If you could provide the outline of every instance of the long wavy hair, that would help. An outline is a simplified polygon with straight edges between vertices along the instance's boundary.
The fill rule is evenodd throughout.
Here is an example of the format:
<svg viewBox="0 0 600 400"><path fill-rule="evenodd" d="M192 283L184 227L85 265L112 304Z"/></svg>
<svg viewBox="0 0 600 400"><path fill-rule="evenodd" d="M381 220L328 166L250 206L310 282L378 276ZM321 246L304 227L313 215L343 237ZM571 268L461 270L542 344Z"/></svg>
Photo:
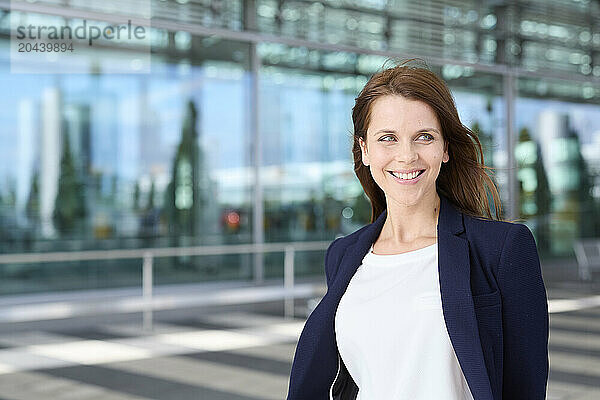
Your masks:
<svg viewBox="0 0 600 400"><path fill-rule="evenodd" d="M498 190L495 183L486 172L494 169L485 165L480 141L473 131L461 123L453 97L445 82L429 69L419 65L408 65L413 61L421 59L410 59L389 68L384 68L371 77L355 100L355 104L352 110L353 131L353 147L354 171L370 201L372 210L371 223L386 209L386 199L383 191L374 180L368 166L363 165L359 137L366 142L373 102L381 96L392 95L401 96L408 99L421 101L429 105L434 111L440 124L444 141L448 147L449 161L442 164L436 183L437 192L443 195L463 213L479 218L500 220L502 211ZM496 215L492 215L487 189L489 189Z"/></svg>

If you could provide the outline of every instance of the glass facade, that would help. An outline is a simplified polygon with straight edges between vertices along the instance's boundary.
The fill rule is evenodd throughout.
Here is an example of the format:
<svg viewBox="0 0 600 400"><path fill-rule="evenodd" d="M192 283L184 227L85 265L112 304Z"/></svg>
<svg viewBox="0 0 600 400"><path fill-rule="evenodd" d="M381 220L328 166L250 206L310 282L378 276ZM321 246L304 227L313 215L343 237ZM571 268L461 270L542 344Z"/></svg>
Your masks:
<svg viewBox="0 0 600 400"><path fill-rule="evenodd" d="M518 167L520 217L526 219L536 237L540 253L549 257L572 257L574 241L580 238L597 237L600 231L598 185L600 149L600 107L597 103L599 88L590 84L546 79L523 78L518 81L519 96L516 102L516 130L518 137L515 151Z"/></svg>
<svg viewBox="0 0 600 400"><path fill-rule="evenodd" d="M2 180L0 244L3 253L22 253L103 249L129 249L251 242L252 177L247 173L252 163L247 124L249 109L249 43L158 30L153 33L155 43L150 74L114 74L91 71L87 74L11 74L7 50L0 54L0 85L3 91L0 135L5 155L0 163ZM39 291L139 285L139 260L5 265L0 293L21 293ZM250 277L247 256L232 255L220 257L156 259L156 284L221 279L246 279ZM231 224L229 214L240 216L237 222ZM40 24L46 15L32 14ZM8 49L8 38L3 38L2 47Z"/></svg>
<svg viewBox="0 0 600 400"><path fill-rule="evenodd" d="M481 135L486 164L494 168L507 217L521 218L534 230L543 257L573 257L573 243L577 238L597 236L600 232L598 160L600 135L596 55L600 40L596 31L598 2L510 2L479 5L466 0L451 3L392 1L151 1L152 72L141 74L115 74L92 62L86 74L43 74L11 74L8 55L11 12L23 20L40 24L60 20L65 9L70 17L100 19L107 15L127 15L126 8L115 11L104 2L40 1L32 3L13 1L13 9L1 9L0 84L4 93L0 115L3 156L0 160L0 247L4 253L151 248L219 244L327 240L352 231L369 221L370 207L352 170L351 150L352 140L351 107L359 90L387 59L405 55L421 56L450 84L463 122ZM1 294L136 284L138 260L6 265L2 270ZM162 258L156 262L157 283L252 278L258 268L267 277L281 276L282 254L271 253L261 260L245 255ZM298 275L321 275L321 251L298 253ZM51 279L59 268L68 279ZM260 160L253 145L258 137L261 144ZM255 226L258 215L264 222Z"/></svg>

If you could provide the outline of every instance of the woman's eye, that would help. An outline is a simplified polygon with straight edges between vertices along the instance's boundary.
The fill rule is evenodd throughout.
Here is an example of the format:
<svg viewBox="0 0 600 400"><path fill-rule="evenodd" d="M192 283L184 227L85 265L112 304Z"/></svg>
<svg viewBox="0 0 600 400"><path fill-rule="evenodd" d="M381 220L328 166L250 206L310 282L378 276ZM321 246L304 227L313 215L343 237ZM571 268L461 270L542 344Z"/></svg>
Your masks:
<svg viewBox="0 0 600 400"><path fill-rule="evenodd" d="M418 136L420 137L419 138L425 137L424 138L429 141L434 139L434 137L430 134L425 133ZM388 135L386 136L384 136L379 139L381 141L391 141L396 139L392 136ZM387 140L387 139L391 139L392 140Z"/></svg>

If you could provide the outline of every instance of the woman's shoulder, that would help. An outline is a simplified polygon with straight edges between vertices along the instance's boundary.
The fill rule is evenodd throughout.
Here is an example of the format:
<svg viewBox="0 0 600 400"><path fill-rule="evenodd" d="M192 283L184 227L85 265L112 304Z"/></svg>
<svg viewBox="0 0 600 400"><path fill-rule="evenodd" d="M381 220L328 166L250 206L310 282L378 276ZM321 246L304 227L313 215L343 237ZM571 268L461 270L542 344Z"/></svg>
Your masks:
<svg viewBox="0 0 600 400"><path fill-rule="evenodd" d="M332 243L332 245L337 242L337 246L341 247L345 247L357 241L362 232L368 228L371 224L371 222L347 234L340 234L336 236Z"/></svg>
<svg viewBox="0 0 600 400"><path fill-rule="evenodd" d="M489 235L499 235L503 236L513 229L522 230L529 230L529 227L523 223L515 221L497 220L463 214L465 227L467 231L474 231L488 234Z"/></svg>
<svg viewBox="0 0 600 400"><path fill-rule="evenodd" d="M358 240L360 236L371 224L367 224L347 234L340 234L335 237L328 247L327 252L328 255L340 255L344 253L345 249L349 246L353 244Z"/></svg>
<svg viewBox="0 0 600 400"><path fill-rule="evenodd" d="M464 215L464 222L466 234L470 243L475 247L496 253L501 252L508 247L513 247L521 245L524 247L531 245L532 248L536 248L534 235L528 226L520 222L498 220L494 220Z"/></svg>

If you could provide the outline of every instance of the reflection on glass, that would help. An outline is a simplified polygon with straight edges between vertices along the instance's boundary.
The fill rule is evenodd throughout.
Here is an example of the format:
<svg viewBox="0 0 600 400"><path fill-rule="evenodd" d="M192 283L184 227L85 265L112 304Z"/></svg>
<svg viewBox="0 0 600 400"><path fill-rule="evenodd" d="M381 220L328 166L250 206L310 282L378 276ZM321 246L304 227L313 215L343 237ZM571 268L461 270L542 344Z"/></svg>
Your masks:
<svg viewBox="0 0 600 400"><path fill-rule="evenodd" d="M517 102L517 123L519 127L519 142L515 149L515 154L519 168L518 175L520 186L520 217L525 219L536 237L540 254L552 256L565 256L573 254L573 243L577 238L597 236L598 213L593 211L600 208L599 196L595 195L598 191L598 165L600 161L600 152L594 152L593 143L598 140L600 129L598 123L600 116L600 107L589 104L548 100L538 100L521 97ZM546 87L553 86L554 82L545 82Z"/></svg>
<svg viewBox="0 0 600 400"><path fill-rule="evenodd" d="M134 248L251 242L252 178L250 174L250 148L247 143L248 44L179 34L177 48L183 52L188 46L201 52L180 58L165 57L158 48L151 74L139 75L104 74L98 68L81 75L10 75L7 60L0 64L0 83L4 91L15 95L4 97L0 118L3 155L0 163L0 245L4 253ZM4 270L0 293L57 290L138 284L140 260L117 260L113 261L8 266ZM164 258L155 260L156 283L248 278L247 256L227 256ZM218 61L206 58L217 46L220 52ZM63 279L51 279L60 270Z"/></svg>

